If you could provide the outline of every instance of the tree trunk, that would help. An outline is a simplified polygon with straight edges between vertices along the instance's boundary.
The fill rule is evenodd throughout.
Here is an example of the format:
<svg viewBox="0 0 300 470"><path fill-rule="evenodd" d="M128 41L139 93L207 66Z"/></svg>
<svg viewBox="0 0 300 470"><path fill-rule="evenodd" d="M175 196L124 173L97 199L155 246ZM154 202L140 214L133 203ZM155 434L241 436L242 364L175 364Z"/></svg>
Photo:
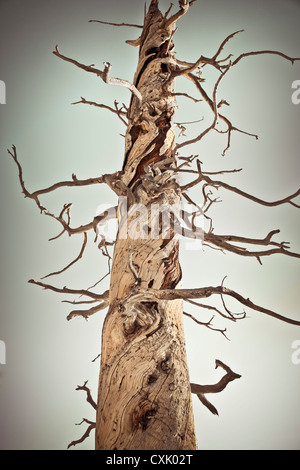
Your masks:
<svg viewBox="0 0 300 470"><path fill-rule="evenodd" d="M103 327L101 363L98 394L96 429L96 449L139 450L179 450L196 448L190 385L186 356L182 316L182 300L150 302L146 299L132 300L135 287L160 289L175 288L180 284L179 243L173 224L169 227L166 215L174 221L169 211L170 206L176 213L180 200L179 185L170 169L174 162L174 131L172 122L175 106L173 79L171 73L175 68L172 36L175 30L175 21L166 20L158 8L157 0L152 1L145 19L142 36L134 43L140 47L138 66L133 83L138 91L133 94L128 112L129 121L125 141L125 157L123 170L120 174L120 194L127 197L120 198L118 210L119 228L114 253L111 277L109 308Z"/></svg>

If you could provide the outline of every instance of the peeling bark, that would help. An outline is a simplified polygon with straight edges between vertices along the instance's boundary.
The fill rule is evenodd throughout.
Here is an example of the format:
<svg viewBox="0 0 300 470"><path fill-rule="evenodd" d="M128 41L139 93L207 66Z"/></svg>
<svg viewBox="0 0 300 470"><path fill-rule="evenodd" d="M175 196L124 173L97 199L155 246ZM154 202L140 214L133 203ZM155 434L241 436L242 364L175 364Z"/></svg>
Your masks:
<svg viewBox="0 0 300 470"><path fill-rule="evenodd" d="M121 302L137 284L142 288L171 289L178 287L181 277L179 258L179 245L175 231L171 228L166 238L162 224L160 223L158 237L153 238L150 228L152 204L179 205L180 193L177 178L168 171L174 161L174 137L173 116L175 108L174 85L170 74L175 68L172 39L175 23L166 20L160 12L156 1L152 1L144 25L140 41L139 61L133 83L143 98L141 102L133 94L128 112L129 123L126 134L125 156L121 181L130 189L136 203L141 203L148 210L148 226L139 228L143 231L143 238L119 237L122 224L122 209L119 205L119 236L116 241L111 276L109 308L102 332L102 349L96 427L96 449L195 449L196 445L182 317L182 301L161 300L150 302ZM131 215L129 206L128 211L127 228L133 222L135 214ZM157 163L166 162L163 170L156 171Z"/></svg>

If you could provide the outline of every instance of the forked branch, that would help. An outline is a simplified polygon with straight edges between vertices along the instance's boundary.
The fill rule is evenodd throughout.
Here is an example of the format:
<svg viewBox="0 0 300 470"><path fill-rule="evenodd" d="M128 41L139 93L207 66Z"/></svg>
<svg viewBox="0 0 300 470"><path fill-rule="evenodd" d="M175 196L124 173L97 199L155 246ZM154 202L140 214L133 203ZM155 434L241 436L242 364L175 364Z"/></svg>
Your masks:
<svg viewBox="0 0 300 470"><path fill-rule="evenodd" d="M274 201L266 201L261 199L227 183L219 180L214 180L209 177L207 173L202 172L199 160L197 160L197 168L198 176L196 179L185 185L181 186L181 191L184 192L202 182L205 182L209 185L217 189L221 187L222 188L235 193L252 201L261 205L269 207L274 207L283 204L287 203L292 205L295 207L300 208L300 205L292 201L300 195L300 189L288 196L278 200Z"/></svg>
<svg viewBox="0 0 300 470"><path fill-rule="evenodd" d="M13 144L12 149L7 151L12 157L18 168L20 186L25 197L34 200L41 213L54 219L62 225L62 231L56 236L51 238L50 241L58 238L66 232L70 235L85 233L94 228L95 224L94 220L84 225L73 227L70 226L71 218L70 214L72 203L64 204L64 205L59 215L57 216L44 207L40 201L39 196L51 193L63 187L75 187L88 186L96 184L106 183L118 196L123 195L127 195L130 203L133 198L131 191L121 180L121 172L116 172L112 174L105 174L99 177L82 180L77 179L76 175L72 173L72 181L64 181L56 183L50 186L33 192L29 192L25 185L23 177L23 169L18 159L16 147ZM66 216L68 220L64 220ZM77 261L81 256L79 255Z"/></svg>
<svg viewBox="0 0 300 470"><path fill-rule="evenodd" d="M275 254L281 254L292 257L300 258L300 254L289 250L288 242L276 242L272 241L273 235L279 233L279 229L269 232L265 238L261 239L231 235L217 235L212 232L204 233L204 241L212 244L223 250L247 257L255 257L261 263L261 258ZM253 251L248 250L245 246L239 246L232 243L235 242L245 245L249 244L265 246L275 246L275 248L270 248L265 250Z"/></svg>
<svg viewBox="0 0 300 470"><path fill-rule="evenodd" d="M88 297L94 300L100 302L96 305L87 310L75 310L71 311L67 317L67 320L70 320L78 316L82 317L87 320L90 316L97 312L106 308L108 304L109 291L107 290L102 294L98 294L93 292L89 290L81 289L71 289L66 287L60 288L56 287L52 285L43 283L34 279L30 279L28 282L39 286L47 290L51 290L55 292L60 293L75 295L83 296Z"/></svg>
<svg viewBox="0 0 300 470"><path fill-rule="evenodd" d="M206 322L202 322L200 321L192 315L191 314L184 311L183 314L188 317L191 318L194 322L211 330L214 331L220 332L227 340L228 338L225 333L227 332L226 328L223 329L215 328L212 323L214 316L208 321Z"/></svg>
<svg viewBox="0 0 300 470"><path fill-rule="evenodd" d="M241 378L241 375L235 373L225 364L219 360L215 360L216 368L220 367L224 369L226 373L220 380L218 383L211 385L202 385L191 383L191 392L197 395L202 404L206 406L212 413L218 415L218 411L207 399L205 395L208 393L218 393L224 390L228 384L232 381L236 379Z"/></svg>
<svg viewBox="0 0 300 470"><path fill-rule="evenodd" d="M91 390L86 386L88 382L89 381L85 381L83 385L81 386L78 385L76 389L76 391L85 391L86 393L86 399L89 404L96 410L97 410L97 406L91 395Z"/></svg>
<svg viewBox="0 0 300 470"><path fill-rule="evenodd" d="M72 180L58 182L48 187L30 193L25 186L23 175L23 170L18 158L16 147L17 146L13 145L11 150L7 150L12 157L18 167L19 179L23 194L27 197L35 200L37 204L40 208L43 213L44 209L38 200L39 196L52 192L63 187L70 187L87 186L96 184L100 184L105 182L105 175L97 177L81 180L79 180L73 172L72 176Z"/></svg>
<svg viewBox="0 0 300 470"><path fill-rule="evenodd" d="M228 41L238 34L244 31L239 30L226 37L219 47L216 53L210 58L202 56L194 63L188 63L177 60L178 67L172 74L173 77L180 76L184 76L193 82L203 98L208 104L215 116L212 124L203 131L197 137L188 140L177 145L176 149L195 143L202 139L207 133L214 129L218 132L228 134L227 145L223 152L224 156L230 147L231 141L231 133L235 131L254 137L258 140L258 135L244 131L234 126L228 118L222 114L218 113L218 108L224 104L228 105L227 101L223 99L217 103L215 97L220 82L228 71L234 66L238 64L244 57L263 55L275 55L280 56L289 61L293 64L300 59L300 58L293 58L285 54L278 51L268 50L247 52L240 55L233 61L231 60L232 54L223 59L218 58ZM213 96L209 97L200 83L203 81L202 74L204 67L209 65L217 69L221 73L215 84ZM227 128L225 131L219 130L216 126L218 122L218 118L226 124ZM200 71L198 76L193 73L196 70ZM184 65L182 68L178 65Z"/></svg>
<svg viewBox="0 0 300 470"><path fill-rule="evenodd" d="M70 447L75 446L85 441L89 436L91 431L96 428L96 423L89 420L85 418L83 418L83 420L79 423L77 424L78 426L84 423L90 424L89 425L85 432L80 439L72 441L68 446L67 448L69 449Z"/></svg>
<svg viewBox="0 0 300 470"><path fill-rule="evenodd" d="M189 8L195 1L196 0L187 1L189 0L179 0L179 2L180 10L169 18L170 19L167 19L165 23L165 27L168 28L177 22L178 18L179 19L186 14ZM170 10L169 8L168 12Z"/></svg>
<svg viewBox="0 0 300 470"><path fill-rule="evenodd" d="M86 104L97 107L101 108L106 109L117 115L122 122L127 126L128 124L122 116L127 116L127 112L123 110L124 106L124 104L120 109L118 106L119 103L115 100L114 105L115 103L115 108L113 108L109 106L104 104L86 100L83 96L80 101L74 102L72 103L73 105L78 104Z"/></svg>

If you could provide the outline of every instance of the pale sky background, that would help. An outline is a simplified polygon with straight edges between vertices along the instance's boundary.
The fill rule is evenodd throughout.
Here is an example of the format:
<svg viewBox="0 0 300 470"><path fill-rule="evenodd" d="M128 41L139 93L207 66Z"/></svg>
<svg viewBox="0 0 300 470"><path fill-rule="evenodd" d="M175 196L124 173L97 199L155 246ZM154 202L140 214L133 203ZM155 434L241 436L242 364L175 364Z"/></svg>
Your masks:
<svg viewBox="0 0 300 470"><path fill-rule="evenodd" d="M121 169L124 151L124 125L111 113L84 105L70 106L81 97L111 105L114 100L129 103L129 90L107 86L99 79L55 57L51 52L57 43L62 53L84 63L101 68L104 60L113 64L111 75L132 80L137 60L137 49L125 44L125 40L137 38L139 30L88 23L89 18L117 22L142 23L144 2L136 0L51 0L0 0L0 79L6 81L7 103L0 106L1 301L0 306L0 340L6 343L6 365L0 365L0 449L66 449L69 442L82 436L85 428L76 426L83 418L94 419L94 411L86 402L84 393L74 390L87 379L96 399L99 361L91 362L100 353L100 338L104 312L99 312L87 322L81 318L67 323L66 316L73 307L60 301L73 297L62 296L27 283L30 278L39 278L68 264L79 253L82 238L65 236L54 242L47 241L61 230L51 219L40 215L33 201L24 199L20 191L16 168L6 149L15 144L23 167L26 186L32 191L71 177L72 172L82 179ZM248 310L246 319L234 324L215 317L215 326L226 327L230 342L218 333L210 331L185 318L186 340L191 382L216 383L223 374L214 368L215 359L220 359L242 376L220 394L208 397L219 411L219 417L214 416L193 396L198 445L200 449L300 449L300 366L292 363L292 343L300 338L300 329ZM206 171L243 168L243 172L219 178L269 201L287 196L299 188L300 105L291 104L292 82L300 79L300 62L294 65L277 56L263 56L241 61L222 82L218 96L231 104L223 110L236 126L259 135L259 141L234 132L230 152L221 157L227 136L215 133L185 151L184 155L198 154ZM223 56L254 50L277 49L293 57L300 57L300 0L198 0L179 23L174 42L178 58L194 62L200 55L213 56L224 38L234 31L246 29L226 46ZM182 246L183 287L218 285L226 274L226 285L257 303L284 315L299 319L299 264L297 259L278 255L263 259L263 267L254 259L221 253L211 249L189 250ZM290 205L267 209L219 189L223 204L215 204L210 214L214 219L215 232L264 238L270 230L281 228L277 241L290 241L293 251L299 251L299 211ZM64 203L73 202L72 223L76 226L91 221L100 203L116 203L116 196L103 185L80 189L63 189L41 201L58 214ZM47 279L55 285L82 288L89 287L106 273L106 262L90 238L87 256L61 276ZM211 118L205 104L179 98L177 121L207 118L204 122L190 126L188 136L196 135ZM208 314L185 304L185 310L205 320ZM177 83L177 90L197 93L181 78ZM79 449L94 449L94 434ZM215 75L207 72L207 91L211 89ZM161 10L166 11L170 2L161 1ZM97 290L107 289L107 278ZM238 304L230 303L235 312L241 310Z"/></svg>

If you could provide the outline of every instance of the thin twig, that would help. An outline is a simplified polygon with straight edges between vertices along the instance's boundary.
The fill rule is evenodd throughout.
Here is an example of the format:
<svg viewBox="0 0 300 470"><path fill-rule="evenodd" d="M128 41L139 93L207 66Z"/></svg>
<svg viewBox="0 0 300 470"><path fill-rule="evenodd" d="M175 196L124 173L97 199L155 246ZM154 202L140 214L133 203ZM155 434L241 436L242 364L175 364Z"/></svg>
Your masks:
<svg viewBox="0 0 300 470"><path fill-rule="evenodd" d="M215 173L202 172L200 164L197 165L197 170L186 170L189 172L198 173L198 177L193 181L185 185L181 186L181 191L186 191L201 182L204 181L213 187L217 188L221 187L237 194L259 204L270 207L274 207L283 204L288 203L296 207L300 208L300 205L296 204L293 200L300 195L300 188L294 193L286 197L279 200L273 201L267 201L263 200L229 184L219 180L213 180L207 175L211 174L226 173L226 171L215 172ZM227 171L231 173L241 171L241 169Z"/></svg>
<svg viewBox="0 0 300 470"><path fill-rule="evenodd" d="M16 147L14 144L12 147L12 151L8 149L8 153L12 156L18 168L19 172L19 178L21 187L23 192L25 196L33 199L37 199L41 195L49 193L63 187L72 187L85 186L104 183L105 181L104 175L102 176L81 180L77 179L76 175L72 173L72 180L58 182L46 188L41 189L35 191L31 193L26 189L25 184L23 178L23 170L20 163L18 159Z"/></svg>
<svg viewBox="0 0 300 470"><path fill-rule="evenodd" d="M120 110L117 106L118 104L115 100L115 109L109 106L104 104L86 100L84 97L81 97L81 100L76 102L71 103L74 105L77 104L86 104L97 107L109 110L110 111L117 115L122 122L127 126L128 124L122 116L127 116L127 112L122 111L122 107Z"/></svg>
<svg viewBox="0 0 300 470"><path fill-rule="evenodd" d="M115 26L120 27L124 27L122 26L128 27L142 28L141 29L144 27L141 25L134 24L120 23L116 23L108 22L97 20L89 20L89 22L95 22L103 24Z"/></svg>
<svg viewBox="0 0 300 470"><path fill-rule="evenodd" d="M72 441L68 446L68 449L73 446L75 446L81 443L86 439L89 437L91 431L96 428L96 423L86 419L87 418L84 418L81 423L77 424L80 425L85 422L85 423L89 424L88 428L80 439Z"/></svg>
<svg viewBox="0 0 300 470"><path fill-rule="evenodd" d="M262 50L260 51L255 51L244 53L237 57L232 63L233 66L237 64L240 60L246 57L252 56L263 55L276 55L280 56L294 64L294 62L300 60L300 58L292 58L289 56L281 52L272 50Z"/></svg>
<svg viewBox="0 0 300 470"><path fill-rule="evenodd" d="M79 255L70 263L67 266L60 270L55 272L53 272L41 278L42 279L44 279L51 276L60 274L67 270L69 268L82 258L83 255L86 247L87 245L87 232L84 232L84 238L83 242Z"/></svg>
<svg viewBox="0 0 300 470"><path fill-rule="evenodd" d="M184 311L183 310L183 314L188 317L192 319L193 321L202 326L204 326L213 331L215 331L220 332L226 339L230 339L225 334L227 330L226 329L221 329L215 328L213 327L212 322L214 318L214 316L207 322L202 322L197 319L192 315Z"/></svg>
<svg viewBox="0 0 300 470"><path fill-rule="evenodd" d="M201 99L197 99L186 93L180 92L175 92L177 93L172 93L172 96L183 96L194 101L196 103L201 102L199 101L204 101Z"/></svg>
<svg viewBox="0 0 300 470"><path fill-rule="evenodd" d="M39 286L47 290L51 290L58 293L77 295L90 297L96 300L106 300L108 297L109 291L105 291L103 294L99 294L83 289L71 289L66 287L60 288L47 284L41 282L33 279L30 279L28 282Z"/></svg>

